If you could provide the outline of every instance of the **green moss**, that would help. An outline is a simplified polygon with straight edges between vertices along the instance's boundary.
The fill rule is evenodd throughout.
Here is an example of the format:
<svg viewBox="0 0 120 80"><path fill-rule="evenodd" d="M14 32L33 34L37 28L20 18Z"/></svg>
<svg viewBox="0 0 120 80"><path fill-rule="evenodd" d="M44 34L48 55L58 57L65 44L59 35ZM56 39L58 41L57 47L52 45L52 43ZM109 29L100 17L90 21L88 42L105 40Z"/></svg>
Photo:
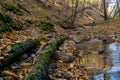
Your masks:
<svg viewBox="0 0 120 80"><path fill-rule="evenodd" d="M30 74L27 78L26 80L36 80L37 77L36 74Z"/></svg>
<svg viewBox="0 0 120 80"><path fill-rule="evenodd" d="M13 29L18 30L22 29L22 27L16 24L12 19L13 18L11 18L7 15L0 13L0 33L8 31L11 32L12 30Z"/></svg>
<svg viewBox="0 0 120 80"><path fill-rule="evenodd" d="M46 72L48 67L48 63L49 63L49 61L52 55L52 53L54 53L55 50L56 50L57 47L57 45L61 44L64 41L65 37L62 37L54 41L53 41L49 44L49 46L44 49L44 50L41 51L39 56L39 58L36 65L33 68L30 74L29 75L26 80L38 80L38 77L39 77L39 71L41 76L45 77L47 73ZM35 77L31 76L34 75ZM37 78L36 78L37 77Z"/></svg>
<svg viewBox="0 0 120 80"><path fill-rule="evenodd" d="M44 38L36 38L38 39L29 40L25 41L25 42L13 45L12 48L10 52L12 53L22 51L25 51L34 47L35 45L35 48L38 44L39 46L39 41L44 40L46 39ZM33 45L34 45L34 46L33 47ZM21 49L22 49L23 50L21 50Z"/></svg>
<svg viewBox="0 0 120 80"><path fill-rule="evenodd" d="M50 56L53 51L50 50L52 49L46 49L42 51L41 50L41 54L39 58L39 62L43 64L49 61L50 57ZM47 57L47 58L46 59L46 57Z"/></svg>
<svg viewBox="0 0 120 80"><path fill-rule="evenodd" d="M42 14L47 15L48 14L48 10L47 10L44 8L41 9Z"/></svg>
<svg viewBox="0 0 120 80"><path fill-rule="evenodd" d="M48 32L52 32L54 29L53 30L54 26L54 25L48 21L46 20L42 20L40 23L39 28L43 30Z"/></svg>
<svg viewBox="0 0 120 80"><path fill-rule="evenodd" d="M5 9L8 11L12 11L14 13L18 14L20 12L20 8L17 6L13 4L5 3Z"/></svg>
<svg viewBox="0 0 120 80"><path fill-rule="evenodd" d="M40 15L45 16L48 14L48 10L47 9L42 7L35 4L33 4L34 10L38 12Z"/></svg>

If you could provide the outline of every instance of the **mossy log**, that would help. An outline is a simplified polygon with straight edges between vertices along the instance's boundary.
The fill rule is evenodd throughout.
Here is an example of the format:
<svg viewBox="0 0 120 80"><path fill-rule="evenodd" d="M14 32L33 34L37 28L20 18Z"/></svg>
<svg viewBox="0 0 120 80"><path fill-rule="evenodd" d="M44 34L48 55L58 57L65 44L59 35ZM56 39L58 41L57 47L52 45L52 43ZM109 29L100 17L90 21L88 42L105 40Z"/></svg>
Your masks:
<svg viewBox="0 0 120 80"><path fill-rule="evenodd" d="M45 40L45 38L36 38L38 39L28 40L20 44L18 44L14 45L9 53L11 53L6 57L4 57L6 58L2 60L0 64L0 68L3 67L8 64L12 61L17 58L21 55L25 53L24 52L30 49L34 48L39 45L39 41L41 40Z"/></svg>
<svg viewBox="0 0 120 80"><path fill-rule="evenodd" d="M38 60L35 65L30 72L27 77L26 80L49 80L48 73L47 71L49 62L52 55L52 52L53 54L58 47L58 45L59 47L61 43L62 44L65 38L64 37L60 37L62 38L56 39L56 40L51 42L45 49L41 51L39 56L38 59Z"/></svg>

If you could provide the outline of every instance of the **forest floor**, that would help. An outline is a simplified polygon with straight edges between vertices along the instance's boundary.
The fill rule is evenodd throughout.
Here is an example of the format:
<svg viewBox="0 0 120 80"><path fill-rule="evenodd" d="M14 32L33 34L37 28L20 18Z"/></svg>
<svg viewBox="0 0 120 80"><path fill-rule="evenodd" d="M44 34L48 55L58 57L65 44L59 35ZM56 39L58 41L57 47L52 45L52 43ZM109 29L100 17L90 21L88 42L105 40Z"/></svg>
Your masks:
<svg viewBox="0 0 120 80"><path fill-rule="evenodd" d="M80 14L76 15L78 16L75 23L75 28L73 29L64 29L60 27L62 26L56 25L55 24L54 32L49 32L49 33L43 30L39 29L39 27L37 27L42 19L49 19L49 21L54 22L58 19L58 21L61 21L63 17L66 19L65 16L68 15L63 12L65 11L61 11L62 14L59 13L59 8L57 8L53 7L52 9L48 9L38 8L39 6L38 4L31 0L30 2L22 2L21 0L21 5L23 5L32 13L30 14L26 13L28 12L21 11L23 15L19 16L11 11L3 12L4 13L11 16L12 18L24 26L25 29L18 31L14 30L11 32L5 32L1 34L0 35L0 61L2 61L5 57L9 55L9 52L14 44L18 44L22 43L27 40L34 39L40 37L44 37L49 41L64 34L68 36L68 40L67 38L64 43L60 46L58 50L56 50L56 54L62 53L60 54L62 55L54 55L51 60L50 63L48 71L50 79L53 80L89 80L89 75L91 71L91 69L89 69L85 66L81 64L84 64L84 60L82 63L80 60L82 55L87 54L95 53L98 54L99 50L103 48L103 40L104 42L108 44L114 42L120 42L120 18L104 22L99 22L104 19L100 16L102 15L97 9L93 8L86 10L82 18L81 18ZM23 54L25 55L20 56L19 59L7 66L6 65L2 71L1 69L0 80L24 80L25 78L28 74L30 69L35 65L34 62L38 56L39 51L41 48L39 45L38 47L28 51ZM97 25L91 25L92 21L93 23L94 21L98 21ZM92 42L91 39L98 39L99 41ZM47 42L39 42L42 43L49 43ZM95 44L97 44L102 47L99 47ZM1 11L1 7L0 5L0 9ZM32 25L31 23L32 20Z"/></svg>
<svg viewBox="0 0 120 80"><path fill-rule="evenodd" d="M100 50L104 50L104 44L109 44L115 42L120 42L120 23L119 25L120 19L116 19L114 20L100 24L99 24L95 26L86 26L85 25L86 29L78 28L70 30L66 30L68 33L70 39L66 40L64 43L56 53L60 53L59 52L63 53L63 55L59 56L59 60L57 61L54 60L54 57L51 61L50 67L49 70L49 76L54 80L92 80L92 76L90 79L90 73L94 70L98 69L102 69L104 65L103 66L104 61L104 58L102 58L103 60L101 60L99 59L101 55L99 53ZM93 62L90 62L91 59L89 58L91 54L95 54L92 57ZM88 55L88 58L84 57L84 55ZM73 59L75 58L70 56L75 56L76 58L74 61ZM110 69L110 66L109 66L105 68L108 69ZM69 57L65 58L67 57L64 55L69 55ZM103 43L104 40L106 40L106 43ZM73 60L73 62L69 63L69 61L71 61ZM90 64L91 63L94 65L90 66ZM106 54L105 51L104 54Z"/></svg>

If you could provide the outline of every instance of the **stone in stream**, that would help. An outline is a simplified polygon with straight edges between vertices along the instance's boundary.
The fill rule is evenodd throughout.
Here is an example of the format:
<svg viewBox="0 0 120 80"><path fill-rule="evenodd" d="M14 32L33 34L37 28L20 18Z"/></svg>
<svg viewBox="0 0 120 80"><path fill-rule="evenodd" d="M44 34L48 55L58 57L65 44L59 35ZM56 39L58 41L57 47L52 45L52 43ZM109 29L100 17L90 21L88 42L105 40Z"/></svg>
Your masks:
<svg viewBox="0 0 120 80"><path fill-rule="evenodd" d="M71 54L67 53L65 54L60 51L56 51L55 56L57 59L62 61L66 63L70 63L74 61L75 60L75 56L74 56Z"/></svg>
<svg viewBox="0 0 120 80"><path fill-rule="evenodd" d="M97 51L99 52L97 53L101 54L105 52L105 50L103 49L101 49Z"/></svg>

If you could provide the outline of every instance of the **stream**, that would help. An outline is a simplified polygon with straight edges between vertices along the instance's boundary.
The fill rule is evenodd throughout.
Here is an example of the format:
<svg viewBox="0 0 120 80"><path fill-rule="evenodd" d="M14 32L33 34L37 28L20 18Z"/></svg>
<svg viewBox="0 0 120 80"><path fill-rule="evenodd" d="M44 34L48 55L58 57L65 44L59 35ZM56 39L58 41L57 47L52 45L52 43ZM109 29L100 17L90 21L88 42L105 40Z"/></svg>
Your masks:
<svg viewBox="0 0 120 80"><path fill-rule="evenodd" d="M82 55L82 57L80 59L80 64L85 66L86 68L90 70L90 74L89 78L91 78L88 80L120 80L120 43L114 42L112 43L107 45L106 48L105 52L101 54L99 54L96 52L95 51L97 50L92 50L91 53ZM97 45L96 46L98 46L100 45L95 42L97 41L92 41L96 43L93 43ZM89 45L91 44L86 43ZM91 46L95 46L96 45L93 45Z"/></svg>
<svg viewBox="0 0 120 80"><path fill-rule="evenodd" d="M111 61L112 65L110 70L103 71L105 72L100 74L94 75L94 80L120 80L120 44L118 43L112 43L108 45L108 50L110 51L109 56L110 58L111 56Z"/></svg>

